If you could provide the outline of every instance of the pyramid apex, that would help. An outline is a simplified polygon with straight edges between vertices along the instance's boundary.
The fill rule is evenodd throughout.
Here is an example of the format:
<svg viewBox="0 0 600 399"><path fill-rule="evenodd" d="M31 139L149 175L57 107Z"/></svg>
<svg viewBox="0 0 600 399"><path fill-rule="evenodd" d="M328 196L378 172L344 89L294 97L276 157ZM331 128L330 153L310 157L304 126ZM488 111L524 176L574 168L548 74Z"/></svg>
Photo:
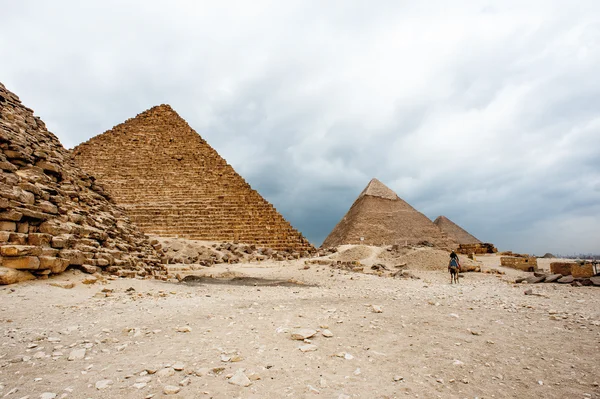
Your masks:
<svg viewBox="0 0 600 399"><path fill-rule="evenodd" d="M376 178L372 178L368 184L359 197L365 196L365 195L382 198L393 200L399 199L398 195L392 190L385 185Z"/></svg>

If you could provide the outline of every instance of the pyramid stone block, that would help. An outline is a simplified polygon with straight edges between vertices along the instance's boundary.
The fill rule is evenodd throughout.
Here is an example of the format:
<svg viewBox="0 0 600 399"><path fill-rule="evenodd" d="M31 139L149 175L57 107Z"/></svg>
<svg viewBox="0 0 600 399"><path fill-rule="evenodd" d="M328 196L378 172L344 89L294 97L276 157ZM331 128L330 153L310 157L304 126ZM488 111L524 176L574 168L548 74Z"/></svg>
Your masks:
<svg viewBox="0 0 600 399"><path fill-rule="evenodd" d="M9 91L0 82L0 268L4 277L0 279L0 285L28 279L31 274L41 276L62 272L70 265L81 265L104 266L114 274L136 276L166 276L166 270L160 262L159 254L152 248L147 238L130 221L118 207L107 199L101 187L88 175L75 165L70 154L53 134L48 131L42 121L33 115L33 111L22 105L18 97ZM101 265L99 260L107 257L112 261ZM12 272L7 269L20 271Z"/></svg>
<svg viewBox="0 0 600 399"><path fill-rule="evenodd" d="M125 208L135 223L146 233L158 235L210 241L236 241L279 250L305 251L313 249L312 245L281 216L272 205L257 192L204 140L169 105L160 105L152 108L100 135L76 147L73 151L75 159L84 170L97 178L114 200Z"/></svg>
<svg viewBox="0 0 600 399"><path fill-rule="evenodd" d="M412 245L427 242L439 247L452 247L456 245L454 241L449 239L424 215L398 197L398 195L378 180L373 178L355 201L348 212L335 227L323 243L321 247L330 247L347 244L384 245L405 244Z"/></svg>

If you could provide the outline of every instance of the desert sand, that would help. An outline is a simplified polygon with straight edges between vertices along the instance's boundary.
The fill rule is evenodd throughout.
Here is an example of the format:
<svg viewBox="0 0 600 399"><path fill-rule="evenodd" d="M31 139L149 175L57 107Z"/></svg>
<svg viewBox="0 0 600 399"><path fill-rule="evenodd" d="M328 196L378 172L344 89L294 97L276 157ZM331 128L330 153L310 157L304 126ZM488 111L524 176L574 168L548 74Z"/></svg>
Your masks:
<svg viewBox="0 0 600 399"><path fill-rule="evenodd" d="M600 360L600 289L554 284L514 284L515 277L529 274L499 267L498 256L485 256L481 263L484 271L494 268L507 274L465 273L459 284L450 286L444 263L437 268L436 251L421 248L402 255L415 278L392 278L305 263L305 259L281 262L268 261L199 267L192 265L170 265L171 272L182 278L188 273L229 279L181 282L90 276L73 269L51 278L0 287L0 323L3 329L0 350L0 398L30 398L336 398L600 398L598 367ZM379 247L342 247L328 258L352 257L365 265L383 262L391 268L397 261ZM273 285L259 279L277 280L283 284ZM537 295L523 295L528 287Z"/></svg>

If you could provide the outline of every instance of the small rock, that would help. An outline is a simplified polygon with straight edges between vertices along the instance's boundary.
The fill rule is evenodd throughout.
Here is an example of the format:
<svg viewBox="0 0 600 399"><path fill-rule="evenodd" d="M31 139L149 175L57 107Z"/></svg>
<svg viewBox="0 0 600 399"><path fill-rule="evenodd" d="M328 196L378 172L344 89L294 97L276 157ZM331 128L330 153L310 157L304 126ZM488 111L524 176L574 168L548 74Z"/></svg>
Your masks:
<svg viewBox="0 0 600 399"><path fill-rule="evenodd" d="M147 383L151 382L152 378L153 377L145 376L137 379L136 380L137 383Z"/></svg>
<svg viewBox="0 0 600 399"><path fill-rule="evenodd" d="M95 385L96 389L101 390L105 389L112 385L114 381L108 379L97 381Z"/></svg>
<svg viewBox="0 0 600 399"><path fill-rule="evenodd" d="M167 385L163 387L163 393L166 395L170 395L179 393L181 389L181 387L177 386Z"/></svg>
<svg viewBox="0 0 600 399"><path fill-rule="evenodd" d="M84 348L82 349L76 349L71 351L68 358L69 361L80 360L84 359L86 354L86 349Z"/></svg>
<svg viewBox="0 0 600 399"><path fill-rule="evenodd" d="M180 371L184 370L185 366L185 364L181 362L177 362L171 367L176 371Z"/></svg>
<svg viewBox="0 0 600 399"><path fill-rule="evenodd" d="M396 382L402 381L404 378L401 376L397 375L393 377L393 380Z"/></svg>
<svg viewBox="0 0 600 399"><path fill-rule="evenodd" d="M138 382L140 383L136 383L131 386L137 389L142 389L146 387L147 385L147 383L143 382Z"/></svg>
<svg viewBox="0 0 600 399"><path fill-rule="evenodd" d="M164 368L158 371L156 374L159 378L167 378L172 376L176 373L174 368L170 367L166 367L168 368Z"/></svg>
<svg viewBox="0 0 600 399"><path fill-rule="evenodd" d="M40 395L40 399L53 399L57 397L57 393L45 392Z"/></svg>
<svg viewBox="0 0 600 399"><path fill-rule="evenodd" d="M375 313L382 313L383 311L380 305L372 305L372 312Z"/></svg>
<svg viewBox="0 0 600 399"><path fill-rule="evenodd" d="M233 376L229 379L229 383L234 385L246 387L250 386L252 383L248 377L246 375L243 370L244 369L238 369Z"/></svg>
<svg viewBox="0 0 600 399"><path fill-rule="evenodd" d="M325 329L321 331L322 336L326 337L327 338L333 337L333 333L328 329Z"/></svg>
<svg viewBox="0 0 600 399"><path fill-rule="evenodd" d="M312 337L317 334L317 331L312 329L300 329L293 331L291 335L291 339L296 340L303 340Z"/></svg>
<svg viewBox="0 0 600 399"><path fill-rule="evenodd" d="M179 385L183 387L183 386L187 386L191 384L191 379L188 377L185 378L179 382Z"/></svg>
<svg viewBox="0 0 600 399"><path fill-rule="evenodd" d="M176 331L182 333L188 333L192 331L191 327L187 326L179 326L181 327L177 327Z"/></svg>
<svg viewBox="0 0 600 399"><path fill-rule="evenodd" d="M319 348L316 345L312 344L307 344L299 347L299 350L303 352L310 352L315 351Z"/></svg>

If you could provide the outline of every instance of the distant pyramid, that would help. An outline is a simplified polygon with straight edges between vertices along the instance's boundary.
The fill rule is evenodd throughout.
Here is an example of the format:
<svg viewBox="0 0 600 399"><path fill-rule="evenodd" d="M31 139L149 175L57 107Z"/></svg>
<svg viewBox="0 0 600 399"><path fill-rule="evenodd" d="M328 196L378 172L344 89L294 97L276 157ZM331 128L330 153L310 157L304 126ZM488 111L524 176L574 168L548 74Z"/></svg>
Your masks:
<svg viewBox="0 0 600 399"><path fill-rule="evenodd" d="M150 109L73 149L74 158L83 169L98 179L115 201L126 208L133 221L146 233L164 236L178 236L191 239L218 241L236 241L281 250L309 250L313 246L297 231L258 193L204 140L168 105L160 105Z"/></svg>
<svg viewBox="0 0 600 399"><path fill-rule="evenodd" d="M440 216L435 219L434 224L438 226L447 236L455 240L460 244L472 244L481 243L481 241L453 222L445 216Z"/></svg>
<svg viewBox="0 0 600 399"><path fill-rule="evenodd" d="M443 233L424 215L416 210L403 200L395 193L377 179L372 179L355 201L347 213L323 242L322 247L330 247L347 244L387 245L394 244L415 244L425 241L441 247L455 246L455 243L447 239Z"/></svg>

